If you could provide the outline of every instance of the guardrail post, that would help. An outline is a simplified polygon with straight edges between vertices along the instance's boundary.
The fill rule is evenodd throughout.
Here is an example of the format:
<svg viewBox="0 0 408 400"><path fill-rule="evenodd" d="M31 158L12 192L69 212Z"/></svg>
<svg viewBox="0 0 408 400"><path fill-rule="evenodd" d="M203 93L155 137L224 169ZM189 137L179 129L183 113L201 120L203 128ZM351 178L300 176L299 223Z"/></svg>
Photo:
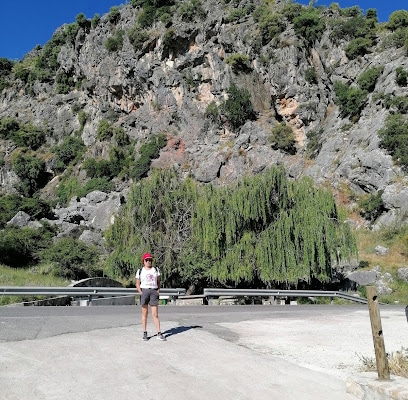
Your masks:
<svg viewBox="0 0 408 400"><path fill-rule="evenodd" d="M379 309L377 293L375 287L371 286L367 286L367 294L369 311L374 345L376 361L378 376L380 380L390 380L390 373L385 349L383 333Z"/></svg>

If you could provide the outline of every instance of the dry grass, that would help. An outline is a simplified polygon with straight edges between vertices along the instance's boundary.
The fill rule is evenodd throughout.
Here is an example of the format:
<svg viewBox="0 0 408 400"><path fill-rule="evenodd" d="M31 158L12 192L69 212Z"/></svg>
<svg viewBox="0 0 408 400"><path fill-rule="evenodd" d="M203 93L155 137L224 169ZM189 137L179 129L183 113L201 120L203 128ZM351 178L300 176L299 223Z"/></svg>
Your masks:
<svg viewBox="0 0 408 400"><path fill-rule="evenodd" d="M403 377L408 378L408 348L402 348L401 350L394 353L389 354L387 358L388 358L388 363L390 374ZM373 358L360 357L361 362L362 360L363 365L360 370L364 372L377 371L376 362Z"/></svg>

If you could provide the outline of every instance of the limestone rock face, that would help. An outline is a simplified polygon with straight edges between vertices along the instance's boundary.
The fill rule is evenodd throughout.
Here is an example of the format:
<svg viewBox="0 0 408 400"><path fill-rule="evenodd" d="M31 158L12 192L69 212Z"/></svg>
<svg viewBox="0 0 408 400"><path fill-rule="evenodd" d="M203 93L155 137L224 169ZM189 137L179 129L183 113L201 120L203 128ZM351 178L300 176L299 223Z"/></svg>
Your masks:
<svg viewBox="0 0 408 400"><path fill-rule="evenodd" d="M57 59L58 67L54 77L29 84L17 79L0 93L0 118L15 118L22 124L29 123L47 130L46 142L38 155L47 162L47 173L56 178L62 173L57 172L52 146L60 144L69 136L80 136L87 149L83 159L75 165L74 174L82 183L89 179L82 163L86 158L107 159L115 143L98 137L98 125L103 120L110 120L115 128L121 128L134 145L135 157L143 144L153 135L166 133L167 145L151 165L155 167L175 167L181 174L194 176L198 181L220 185L237 181L246 175L256 174L274 164L283 164L291 177L309 176L318 184L327 184L335 190L345 187L358 196L383 191L384 213L379 220L380 225L390 225L407 213L407 177L380 145L379 132L392 110L386 106L383 95L407 96L408 88L396 84L395 72L398 67L408 68L408 59L403 49L384 45L380 36L367 54L348 60L345 51L348 41L342 38L334 43L329 28L312 46L306 46L296 34L291 23L274 39L264 43L259 42L259 25L249 14L238 19L230 18L231 10L214 0L202 1L203 17L189 22L175 12L170 23L157 22L150 28L145 29L146 36L137 46L131 43L129 33L138 23L140 9L129 4L119 7L120 17L114 24L106 14L96 27L79 27L75 37L61 46ZM66 227L74 225L103 231L108 227L133 181L126 176L114 181L116 188L112 193L95 192L55 210L57 220ZM372 93L368 93L365 105L356 121L343 117L335 101L334 82L341 81L356 87L360 74L374 67L383 67ZM222 114L217 121L209 118L206 112L210 104L220 107L228 97L228 91L232 84L249 91L256 116L233 130ZM12 142L0 136L0 194L15 193L19 180L12 166L13 154L18 150ZM291 127L295 140L295 153L286 152L272 145L270 133L281 122ZM65 73L74 83L66 93L57 92L57 78ZM245 68L238 70L227 60L232 54L249 56ZM123 32L123 44L113 51L108 50L105 42L118 32ZM52 198L56 182L52 179L41 191L41 197ZM307 78L308 70L316 72L314 82ZM317 145L310 154L311 138L315 138ZM33 50L27 57L37 57L39 50ZM81 125L79 116L80 111L87 117ZM276 7L284 3L276 1Z"/></svg>

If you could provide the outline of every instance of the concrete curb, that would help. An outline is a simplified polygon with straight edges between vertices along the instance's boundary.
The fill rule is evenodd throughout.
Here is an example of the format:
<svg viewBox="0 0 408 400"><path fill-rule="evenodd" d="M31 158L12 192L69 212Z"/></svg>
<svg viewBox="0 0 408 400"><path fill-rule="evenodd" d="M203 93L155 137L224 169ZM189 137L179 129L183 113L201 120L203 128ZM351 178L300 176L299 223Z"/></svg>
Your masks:
<svg viewBox="0 0 408 400"><path fill-rule="evenodd" d="M347 379L346 388L347 393L353 394L356 398L363 400L408 400L408 379L406 378L393 375L389 381L379 380L377 372L367 372L363 373L357 374Z"/></svg>

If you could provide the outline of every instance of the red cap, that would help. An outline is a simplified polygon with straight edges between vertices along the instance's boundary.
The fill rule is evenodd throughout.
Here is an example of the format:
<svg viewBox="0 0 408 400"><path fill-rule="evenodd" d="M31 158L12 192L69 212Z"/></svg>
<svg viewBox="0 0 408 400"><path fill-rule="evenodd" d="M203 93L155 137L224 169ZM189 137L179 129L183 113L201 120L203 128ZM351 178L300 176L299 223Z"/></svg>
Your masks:
<svg viewBox="0 0 408 400"><path fill-rule="evenodd" d="M147 259L151 259L153 258L151 254L149 253L145 253L144 255L143 253L142 260L143 261Z"/></svg>

